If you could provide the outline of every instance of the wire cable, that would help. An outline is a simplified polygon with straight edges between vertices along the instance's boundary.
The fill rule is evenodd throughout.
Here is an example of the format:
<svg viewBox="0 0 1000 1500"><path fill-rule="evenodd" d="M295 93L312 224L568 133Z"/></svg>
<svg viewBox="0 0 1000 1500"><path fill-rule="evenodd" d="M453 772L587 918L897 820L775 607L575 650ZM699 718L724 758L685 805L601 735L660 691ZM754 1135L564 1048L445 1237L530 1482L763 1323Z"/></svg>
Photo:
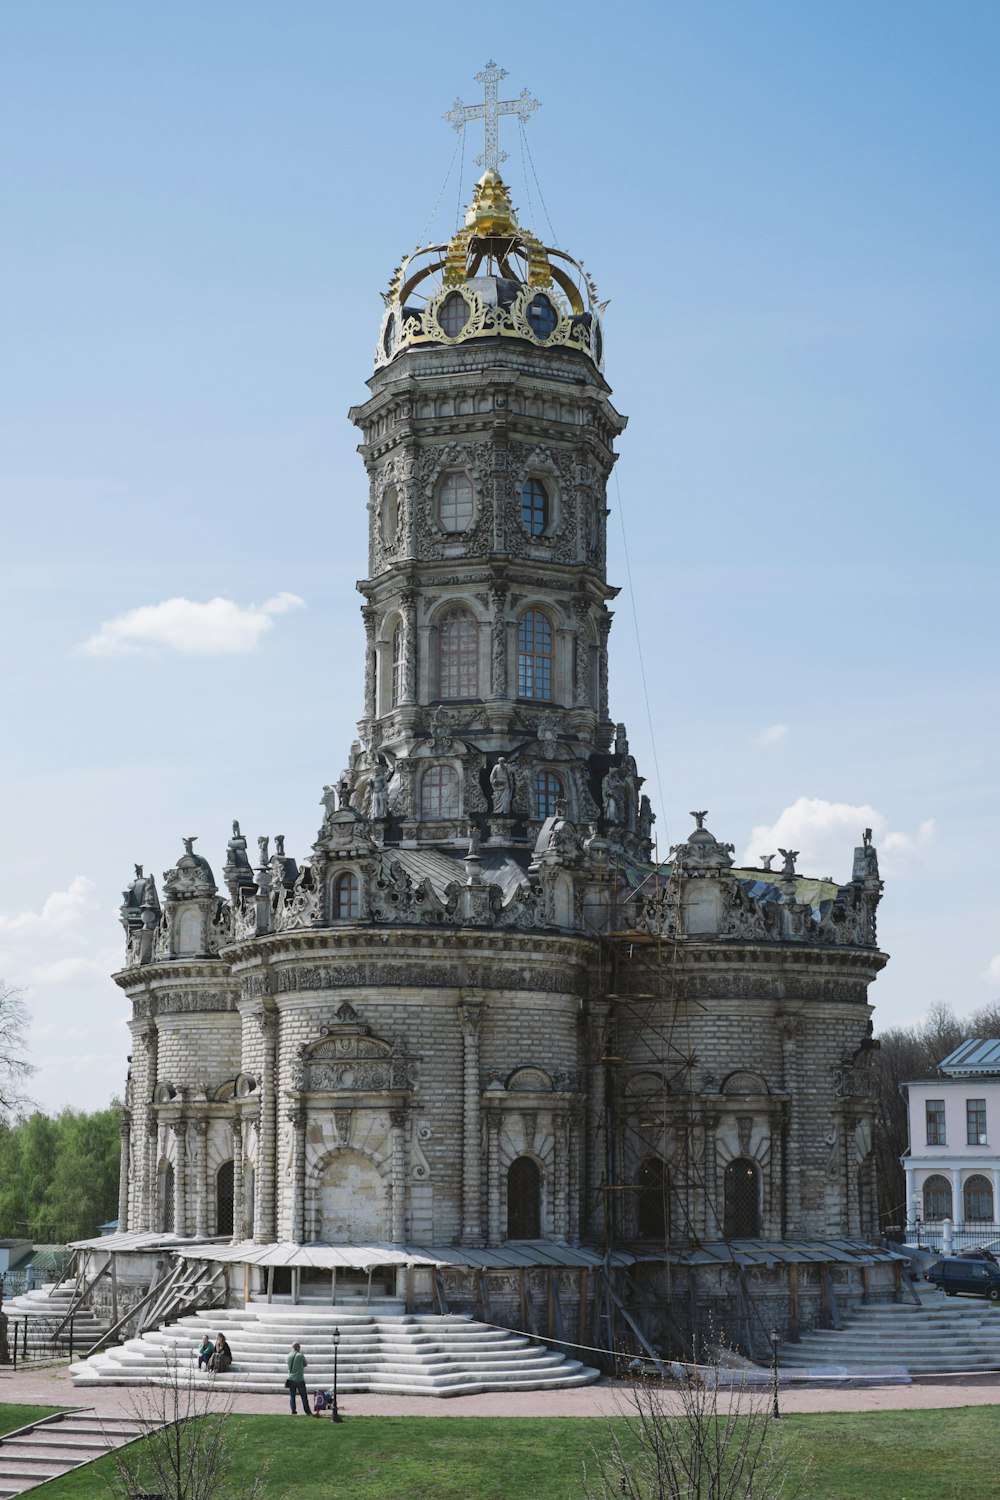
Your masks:
<svg viewBox="0 0 1000 1500"><path fill-rule="evenodd" d="M553 247L561 248L550 217L535 167L526 133L524 121L519 118L519 125L523 146L526 151L539 196L552 239Z"/></svg>
<svg viewBox="0 0 1000 1500"><path fill-rule="evenodd" d="M423 248L426 243L427 233L434 219L448 185L459 149L460 142L464 147L464 129L461 133L461 142L457 141L453 153L445 178L426 222L415 245L415 249Z"/></svg>
<svg viewBox="0 0 1000 1500"><path fill-rule="evenodd" d="M637 653L644 699L658 795L661 809L665 806L650 702L631 566L621 489L616 466L614 474L629 596L635 633Z"/></svg>

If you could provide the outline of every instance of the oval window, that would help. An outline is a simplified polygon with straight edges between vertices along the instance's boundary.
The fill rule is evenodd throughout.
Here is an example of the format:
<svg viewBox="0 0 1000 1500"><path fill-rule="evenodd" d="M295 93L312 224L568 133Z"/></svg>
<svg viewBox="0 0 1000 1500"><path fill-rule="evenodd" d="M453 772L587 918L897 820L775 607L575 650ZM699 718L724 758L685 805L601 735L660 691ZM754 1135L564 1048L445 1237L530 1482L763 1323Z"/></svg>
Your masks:
<svg viewBox="0 0 1000 1500"><path fill-rule="evenodd" d="M470 309L465 297L458 292L451 292L438 309L437 320L444 333L449 337L457 337L470 319Z"/></svg>
<svg viewBox="0 0 1000 1500"><path fill-rule="evenodd" d="M538 293L528 305L526 313L529 324L532 330L539 339L546 339L556 327L558 320L558 315L551 301L544 294Z"/></svg>

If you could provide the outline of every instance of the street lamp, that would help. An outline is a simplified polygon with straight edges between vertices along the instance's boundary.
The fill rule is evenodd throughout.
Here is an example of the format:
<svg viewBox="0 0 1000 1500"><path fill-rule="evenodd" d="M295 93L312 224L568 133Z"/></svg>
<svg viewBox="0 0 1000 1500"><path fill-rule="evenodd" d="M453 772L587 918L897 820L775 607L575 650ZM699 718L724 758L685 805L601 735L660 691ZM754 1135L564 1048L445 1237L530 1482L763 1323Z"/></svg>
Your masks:
<svg viewBox="0 0 1000 1500"><path fill-rule="evenodd" d="M333 1331L334 1359L333 1394L331 1420L336 1423L342 1422L342 1418L339 1413L338 1402L338 1351L341 1334L338 1326Z"/></svg>
<svg viewBox="0 0 1000 1500"><path fill-rule="evenodd" d="M772 1327L769 1336L772 1348L772 1383L773 1405L772 1415L774 1419L780 1419L779 1401L778 1390L779 1392L777 1355L779 1339L779 1334L776 1327Z"/></svg>

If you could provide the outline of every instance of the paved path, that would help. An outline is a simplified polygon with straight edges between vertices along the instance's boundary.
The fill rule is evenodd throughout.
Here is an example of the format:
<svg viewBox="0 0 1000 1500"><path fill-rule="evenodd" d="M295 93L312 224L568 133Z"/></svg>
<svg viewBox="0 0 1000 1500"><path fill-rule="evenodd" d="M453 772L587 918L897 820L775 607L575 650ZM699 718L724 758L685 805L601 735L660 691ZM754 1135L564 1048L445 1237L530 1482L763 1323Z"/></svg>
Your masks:
<svg viewBox="0 0 1000 1500"><path fill-rule="evenodd" d="M523 1417L602 1416L615 1414L618 1384L604 1379L598 1384L576 1389L495 1393L453 1398L350 1394L339 1403L345 1416L519 1416ZM1000 1405L1000 1376L969 1375L964 1377L918 1378L912 1385L856 1388L843 1386L782 1389L779 1400L783 1412L865 1411ZM65 1369L17 1371L0 1366L0 1402L72 1407L117 1415L135 1415L136 1396L143 1394L138 1387L74 1387ZM236 1395L231 1399L234 1411L251 1414L278 1414L288 1411L283 1396Z"/></svg>

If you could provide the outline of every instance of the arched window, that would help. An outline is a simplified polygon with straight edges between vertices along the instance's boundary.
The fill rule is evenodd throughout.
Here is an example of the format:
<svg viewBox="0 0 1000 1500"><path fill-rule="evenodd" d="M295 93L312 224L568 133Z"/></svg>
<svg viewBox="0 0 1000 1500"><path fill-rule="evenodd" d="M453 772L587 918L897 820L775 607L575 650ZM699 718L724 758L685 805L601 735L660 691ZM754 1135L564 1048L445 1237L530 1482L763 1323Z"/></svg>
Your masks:
<svg viewBox="0 0 1000 1500"><path fill-rule="evenodd" d="M536 1163L530 1157L519 1157L510 1166L507 1176L507 1239L538 1239L541 1235L541 1173Z"/></svg>
<svg viewBox="0 0 1000 1500"><path fill-rule="evenodd" d="M174 1168L172 1163L168 1163L161 1169L159 1186L160 1226L160 1233L169 1233L174 1231L175 1217Z"/></svg>
<svg viewBox="0 0 1000 1500"><path fill-rule="evenodd" d="M334 920L355 920L359 917L360 895L358 877L352 872L345 872L338 875L334 881L332 911Z"/></svg>
<svg viewBox="0 0 1000 1500"><path fill-rule="evenodd" d="M536 817L544 819L556 815L557 803L564 798L564 789L560 777L554 772L547 770L538 770L533 780Z"/></svg>
<svg viewBox="0 0 1000 1500"><path fill-rule="evenodd" d="M391 706L395 707L402 701L403 693L404 661L404 636L403 625L401 621L395 625L392 638L391 677Z"/></svg>
<svg viewBox="0 0 1000 1500"><path fill-rule="evenodd" d="M451 533L463 532L471 525L474 515L474 494L471 478L464 470L448 471L441 477L437 489L437 520L442 530Z"/></svg>
<svg viewBox="0 0 1000 1500"><path fill-rule="evenodd" d="M536 478L529 478L524 482L521 492L521 521L530 536L539 536L543 535L549 523L549 501L547 489L542 481Z"/></svg>
<svg viewBox="0 0 1000 1500"><path fill-rule="evenodd" d="M924 1219L928 1221L938 1221L952 1217L952 1193L950 1181L942 1175L933 1175L925 1180L923 1187L923 1199Z"/></svg>
<svg viewBox="0 0 1000 1500"><path fill-rule="evenodd" d="M756 1163L745 1157L739 1157L729 1162L724 1173L724 1235L726 1239L756 1237L760 1231L759 1194L759 1172Z"/></svg>
<svg viewBox="0 0 1000 1500"><path fill-rule="evenodd" d="M458 700L474 698L479 695L478 625L470 611L460 606L445 611L438 621L438 697L444 700Z"/></svg>
<svg viewBox="0 0 1000 1500"><path fill-rule="evenodd" d="M433 820L456 818L460 813L458 777L454 769L446 765L433 765L426 770L422 778L420 788L420 814L422 819Z"/></svg>
<svg viewBox="0 0 1000 1500"><path fill-rule="evenodd" d="M665 1163L656 1158L650 1158L641 1165L636 1176L637 1196L636 1218L638 1237L669 1242L671 1237L668 1172Z"/></svg>
<svg viewBox="0 0 1000 1500"><path fill-rule="evenodd" d="M440 326L446 335L453 338L458 336L470 318L470 305L460 292L453 292L444 299L438 310L437 317Z"/></svg>
<svg viewBox="0 0 1000 1500"><path fill-rule="evenodd" d="M530 609L523 614L518 623L518 697L550 701L552 697L553 633L549 619L540 610Z"/></svg>
<svg viewBox="0 0 1000 1500"><path fill-rule="evenodd" d="M233 1235L234 1221L234 1163L231 1159L222 1163L216 1175L216 1235Z"/></svg>
<svg viewBox="0 0 1000 1500"><path fill-rule="evenodd" d="M966 1180L963 1191L964 1201L964 1217L966 1221L992 1223L994 1218L993 1193L991 1181L982 1174L976 1174Z"/></svg>

